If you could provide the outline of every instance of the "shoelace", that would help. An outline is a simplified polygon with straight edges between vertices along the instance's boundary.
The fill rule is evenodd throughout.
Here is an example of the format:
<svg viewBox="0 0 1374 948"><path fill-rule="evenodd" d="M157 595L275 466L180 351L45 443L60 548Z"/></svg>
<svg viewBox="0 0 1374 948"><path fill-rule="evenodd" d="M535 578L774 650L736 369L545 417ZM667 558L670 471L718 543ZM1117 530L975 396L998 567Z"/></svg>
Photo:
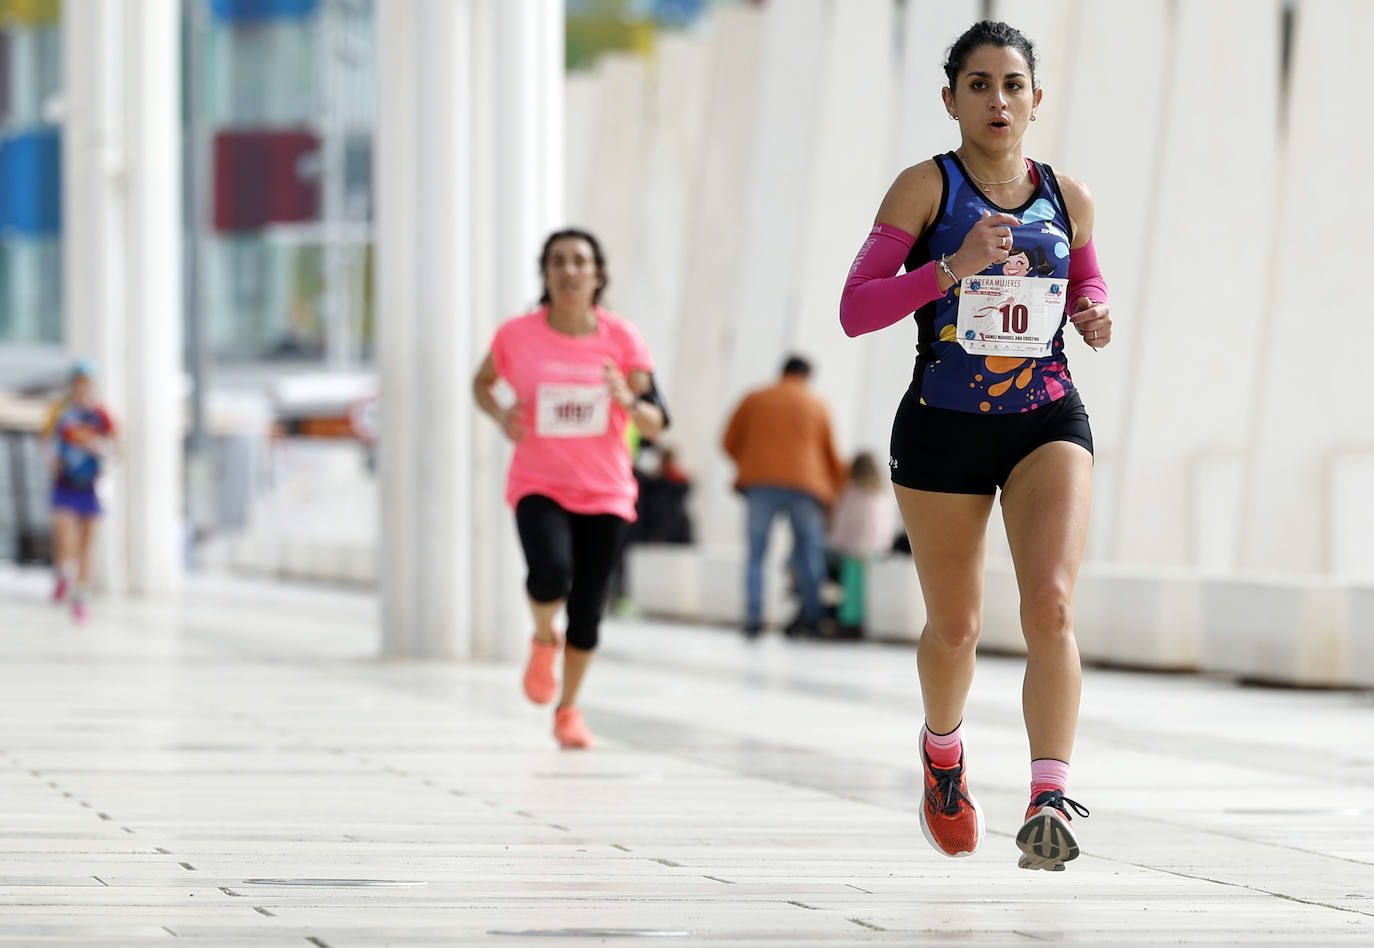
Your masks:
<svg viewBox="0 0 1374 948"><path fill-rule="evenodd" d="M930 766L930 770L936 779L935 785L926 792L927 799L934 808L948 816L957 815L961 801L971 806L972 802L964 793L959 785L962 774L962 764L950 769L943 769Z"/></svg>
<svg viewBox="0 0 1374 948"><path fill-rule="evenodd" d="M1031 806L1046 806L1056 808L1067 818L1071 818L1067 808L1070 808L1081 817L1087 818L1090 814L1088 808L1073 800L1064 796L1062 791L1056 789L1043 791L1034 798Z"/></svg>

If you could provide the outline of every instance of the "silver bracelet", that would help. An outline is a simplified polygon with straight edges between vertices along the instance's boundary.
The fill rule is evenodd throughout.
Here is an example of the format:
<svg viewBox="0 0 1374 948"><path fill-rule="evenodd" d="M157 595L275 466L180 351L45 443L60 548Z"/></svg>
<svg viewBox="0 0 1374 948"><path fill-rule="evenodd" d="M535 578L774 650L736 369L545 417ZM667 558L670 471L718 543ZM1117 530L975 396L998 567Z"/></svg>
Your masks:
<svg viewBox="0 0 1374 948"><path fill-rule="evenodd" d="M939 268L949 277L953 285L959 285L960 279L952 270L947 261L946 257L943 253L938 263Z"/></svg>

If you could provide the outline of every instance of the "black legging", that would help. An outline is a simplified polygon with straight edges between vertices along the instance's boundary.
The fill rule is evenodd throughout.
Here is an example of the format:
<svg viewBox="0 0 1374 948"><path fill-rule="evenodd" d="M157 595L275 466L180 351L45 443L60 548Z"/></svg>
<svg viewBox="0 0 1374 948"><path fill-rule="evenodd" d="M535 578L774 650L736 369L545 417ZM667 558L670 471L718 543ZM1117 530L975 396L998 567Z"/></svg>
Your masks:
<svg viewBox="0 0 1374 948"><path fill-rule="evenodd" d="M566 633L568 645L583 650L593 650L598 642L599 625L608 595L610 578L630 524L614 514L572 514L544 495L528 495L518 502L515 510L517 526L528 568L526 587L531 598L540 604L566 599L568 622Z"/></svg>

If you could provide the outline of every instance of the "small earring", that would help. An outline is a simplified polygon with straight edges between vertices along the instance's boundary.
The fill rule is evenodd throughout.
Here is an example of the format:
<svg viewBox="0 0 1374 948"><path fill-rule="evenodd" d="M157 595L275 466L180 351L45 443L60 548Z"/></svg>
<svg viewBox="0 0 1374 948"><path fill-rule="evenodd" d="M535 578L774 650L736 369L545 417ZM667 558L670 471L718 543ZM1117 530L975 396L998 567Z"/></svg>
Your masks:
<svg viewBox="0 0 1374 948"><path fill-rule="evenodd" d="M1036 121L1036 114L1032 113L1029 120L1033 122Z"/></svg>
<svg viewBox="0 0 1374 948"><path fill-rule="evenodd" d="M949 116L950 119L956 121L958 120L958 117L956 113L950 113Z"/></svg>

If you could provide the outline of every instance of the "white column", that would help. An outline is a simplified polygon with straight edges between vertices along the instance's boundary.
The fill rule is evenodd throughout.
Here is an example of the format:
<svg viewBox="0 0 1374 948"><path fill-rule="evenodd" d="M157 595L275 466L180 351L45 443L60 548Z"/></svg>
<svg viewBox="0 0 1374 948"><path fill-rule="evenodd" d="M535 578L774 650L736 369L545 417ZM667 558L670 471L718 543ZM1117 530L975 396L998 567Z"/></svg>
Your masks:
<svg viewBox="0 0 1374 948"><path fill-rule="evenodd" d="M113 472L114 493L97 555L104 586L146 594L166 593L178 587L181 565L181 299L179 10L175 0L132 0L119 4L97 4L65 18L63 28L66 95L63 175L65 335L70 352L95 357L101 368L100 387L123 432L124 456Z"/></svg>
<svg viewBox="0 0 1374 948"><path fill-rule="evenodd" d="M416 257L420 184L414 177L419 148L416 93L421 69L417 54L422 10L413 4L383 4L376 8L378 101L386 106L377 110L375 166L376 297L378 364L381 396L380 491L379 584L382 597L382 652L388 655L411 655L417 653L416 618L418 614L415 547L416 511L421 502L416 491L416 441L419 428L415 414L417 397L411 374L418 332L416 304L419 267Z"/></svg>
<svg viewBox="0 0 1374 948"><path fill-rule="evenodd" d="M547 0L419 0L411 4L379 4L377 25L382 108L377 131L378 264L377 297L383 421L381 442L383 650L387 655L481 659L509 654L527 630L520 614L522 570L502 492L507 453L493 427L472 406L469 382L497 324L537 296L534 260L541 240L561 206L561 9Z"/></svg>

